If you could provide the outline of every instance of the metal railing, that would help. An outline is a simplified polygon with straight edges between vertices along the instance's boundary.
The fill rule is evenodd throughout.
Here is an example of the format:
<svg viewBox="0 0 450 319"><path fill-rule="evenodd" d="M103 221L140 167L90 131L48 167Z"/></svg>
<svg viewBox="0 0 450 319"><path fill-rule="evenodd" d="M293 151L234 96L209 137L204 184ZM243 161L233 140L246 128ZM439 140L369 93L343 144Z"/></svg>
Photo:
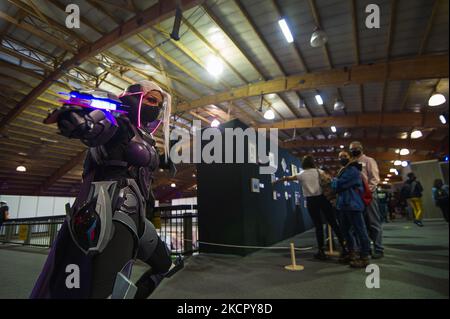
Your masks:
<svg viewBox="0 0 450 319"><path fill-rule="evenodd" d="M164 206L155 208L155 217L152 221L159 230L160 238L167 244L171 250L172 254L191 254L198 251L198 222L197 205L178 205L174 206ZM158 218L160 219L160 223L158 222Z"/></svg>
<svg viewBox="0 0 450 319"><path fill-rule="evenodd" d="M0 230L0 242L7 243L18 244L42 247L50 247L56 236L66 216L62 215L60 216L56 216L33 218L24 218L7 220L3 224Z"/></svg>
<svg viewBox="0 0 450 319"><path fill-rule="evenodd" d="M172 254L191 254L198 251L198 236L197 205L178 205L176 206L165 206L155 208L155 216L152 220L161 238L168 246L171 250ZM0 242L4 243L25 245L43 247L51 247L54 240L65 219L64 215L56 216L33 218L10 219L4 222L0 229Z"/></svg>

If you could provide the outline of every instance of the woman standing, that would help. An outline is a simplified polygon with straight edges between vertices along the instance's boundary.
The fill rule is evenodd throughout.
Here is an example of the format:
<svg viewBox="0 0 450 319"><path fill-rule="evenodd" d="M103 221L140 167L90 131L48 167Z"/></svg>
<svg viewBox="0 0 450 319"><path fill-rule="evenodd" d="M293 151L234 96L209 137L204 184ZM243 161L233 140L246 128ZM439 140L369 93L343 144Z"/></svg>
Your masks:
<svg viewBox="0 0 450 319"><path fill-rule="evenodd" d="M302 166L303 170L298 175L290 176L285 176L276 182L291 181L297 180L301 183L303 194L306 198L307 208L315 227L316 237L318 245L318 252L313 256L316 258L322 260L326 259L324 238L323 223L321 216L321 211L327 222L331 226L334 232L337 236L343 252L344 256L347 252L342 234L341 234L333 208L328 199L324 196L322 187L321 186L321 181L327 178L323 170L317 169L314 163L314 158L309 155L305 155L302 161Z"/></svg>

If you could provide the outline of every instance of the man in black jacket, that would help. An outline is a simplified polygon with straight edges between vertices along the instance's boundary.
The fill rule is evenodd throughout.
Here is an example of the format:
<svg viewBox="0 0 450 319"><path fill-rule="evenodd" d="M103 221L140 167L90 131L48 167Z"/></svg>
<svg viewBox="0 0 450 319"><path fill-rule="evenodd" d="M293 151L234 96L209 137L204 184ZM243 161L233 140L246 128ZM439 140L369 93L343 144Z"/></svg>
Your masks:
<svg viewBox="0 0 450 319"><path fill-rule="evenodd" d="M407 176L408 178L404 184L401 191L402 196L407 199L408 203L412 209L414 213L414 223L419 226L423 227L422 219L423 213L423 209L421 197L422 197L423 188L421 184L417 179L414 173L410 172Z"/></svg>

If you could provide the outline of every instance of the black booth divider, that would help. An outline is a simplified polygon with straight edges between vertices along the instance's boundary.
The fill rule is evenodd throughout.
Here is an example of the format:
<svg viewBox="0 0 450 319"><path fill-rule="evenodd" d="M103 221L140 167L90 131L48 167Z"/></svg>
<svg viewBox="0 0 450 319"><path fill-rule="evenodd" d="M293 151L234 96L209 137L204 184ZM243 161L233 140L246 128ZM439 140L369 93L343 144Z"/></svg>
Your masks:
<svg viewBox="0 0 450 319"><path fill-rule="evenodd" d="M199 243L199 252L246 255L256 250L247 248L225 247L214 245L203 244L204 242L217 244L251 246L268 246L312 228L312 223L306 210L303 196L296 202L296 193L301 194L300 183L292 182L288 185L281 184L271 185L271 174L260 174L259 169L260 164L249 163L245 160L245 163L235 164L201 163L197 164ZM279 178L283 176L292 174L292 165L301 168L300 160L284 149L278 148L278 168L275 176ZM244 130L248 127L237 119L220 125L223 137L223 129L240 127ZM257 178L263 186L259 192L252 192L251 178ZM281 162L283 158L286 164L286 171L283 172ZM273 191L277 191L278 195L277 200L273 199ZM247 155L248 145L247 139L245 145L245 152ZM285 191L291 196L286 200ZM203 141L203 146L209 141Z"/></svg>

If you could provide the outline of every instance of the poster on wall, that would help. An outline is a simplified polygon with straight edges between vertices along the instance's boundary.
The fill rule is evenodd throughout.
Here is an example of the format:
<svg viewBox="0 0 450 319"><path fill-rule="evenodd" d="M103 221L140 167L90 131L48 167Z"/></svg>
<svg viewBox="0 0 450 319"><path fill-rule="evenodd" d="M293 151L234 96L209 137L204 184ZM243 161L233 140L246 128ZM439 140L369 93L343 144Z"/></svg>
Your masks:
<svg viewBox="0 0 450 319"><path fill-rule="evenodd" d="M274 168L277 168L277 164L275 162L275 156L273 152L269 152L269 165Z"/></svg>
<svg viewBox="0 0 450 319"><path fill-rule="evenodd" d="M259 193L260 191L260 184L259 179L255 178L251 178L251 192L254 192Z"/></svg>
<svg viewBox="0 0 450 319"><path fill-rule="evenodd" d="M296 206L300 206L300 193L296 191L294 194L295 198L295 204Z"/></svg>

